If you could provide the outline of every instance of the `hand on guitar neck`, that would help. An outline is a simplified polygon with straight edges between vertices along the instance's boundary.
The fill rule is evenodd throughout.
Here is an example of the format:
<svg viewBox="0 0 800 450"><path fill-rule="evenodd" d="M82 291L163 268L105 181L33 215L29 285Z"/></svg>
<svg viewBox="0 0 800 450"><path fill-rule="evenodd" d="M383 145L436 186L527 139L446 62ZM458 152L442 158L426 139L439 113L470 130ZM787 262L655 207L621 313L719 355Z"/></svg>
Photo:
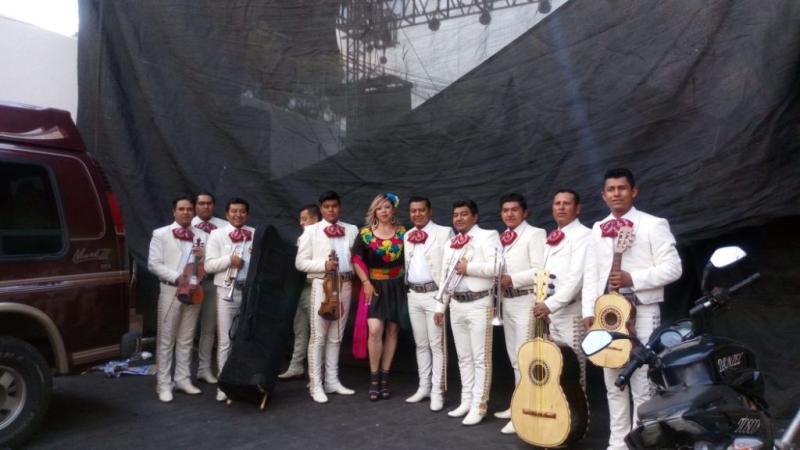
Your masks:
<svg viewBox="0 0 800 450"><path fill-rule="evenodd" d="M630 273L626 271L619 270L615 271L613 269L609 276L608 281L608 286L610 291L617 291L624 287L633 287L633 282Z"/></svg>

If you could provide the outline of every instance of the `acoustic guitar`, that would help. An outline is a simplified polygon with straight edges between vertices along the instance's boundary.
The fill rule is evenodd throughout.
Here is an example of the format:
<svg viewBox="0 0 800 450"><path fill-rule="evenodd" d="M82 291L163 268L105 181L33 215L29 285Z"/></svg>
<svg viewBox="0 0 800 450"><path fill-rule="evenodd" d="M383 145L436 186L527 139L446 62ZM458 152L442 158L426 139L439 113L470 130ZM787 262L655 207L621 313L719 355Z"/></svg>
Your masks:
<svg viewBox="0 0 800 450"><path fill-rule="evenodd" d="M531 325L528 331L528 340L518 351L518 361L521 375L519 384L514 391L511 404L511 419L517 434L522 440L537 447L550 448L565 446L576 441L585 435L588 425L588 404L583 390L580 384L580 370L577 356L571 347L563 343L550 341L549 336L549 328L545 319L534 319L531 306ZM543 302L547 296L548 288L552 289L550 282L553 277L546 272L538 272L535 281L536 303Z"/></svg>
<svg viewBox="0 0 800 450"><path fill-rule="evenodd" d="M595 304L595 319L591 329L603 329L630 335L634 332L635 312L635 307L627 298L615 291L610 291L598 298ZM610 345L601 351L588 358L596 366L607 368L621 368L629 362L632 345L632 341L628 339L616 339ZM622 226L618 232L617 239L615 245L611 272L620 271L622 254L628 249L632 241L633 234L631 226Z"/></svg>

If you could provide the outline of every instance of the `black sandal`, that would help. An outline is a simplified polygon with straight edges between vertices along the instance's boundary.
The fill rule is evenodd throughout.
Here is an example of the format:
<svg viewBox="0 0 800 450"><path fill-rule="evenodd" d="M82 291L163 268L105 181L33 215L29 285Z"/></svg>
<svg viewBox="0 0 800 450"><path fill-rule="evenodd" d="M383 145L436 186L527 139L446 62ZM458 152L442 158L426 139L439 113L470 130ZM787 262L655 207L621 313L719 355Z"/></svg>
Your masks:
<svg viewBox="0 0 800 450"><path fill-rule="evenodd" d="M380 397L385 400L391 398L391 393L388 387L388 379L389 371L380 371Z"/></svg>
<svg viewBox="0 0 800 450"><path fill-rule="evenodd" d="M380 399L381 394L379 390L379 373L375 372L375 373L370 372L370 376L369 393L369 397L370 401L376 401Z"/></svg>

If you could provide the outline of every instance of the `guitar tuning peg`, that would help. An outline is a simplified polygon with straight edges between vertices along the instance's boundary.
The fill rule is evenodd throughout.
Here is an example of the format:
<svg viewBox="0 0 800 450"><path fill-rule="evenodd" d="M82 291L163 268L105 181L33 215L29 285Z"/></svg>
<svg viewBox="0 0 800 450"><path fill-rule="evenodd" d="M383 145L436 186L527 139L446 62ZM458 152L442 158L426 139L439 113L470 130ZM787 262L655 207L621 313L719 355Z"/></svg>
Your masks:
<svg viewBox="0 0 800 450"><path fill-rule="evenodd" d="M549 284L547 285L548 289L554 290L555 288L554 284L550 283L552 284Z"/></svg>
<svg viewBox="0 0 800 450"><path fill-rule="evenodd" d="M556 279L556 275L554 274L549 274L549 278L552 279Z"/></svg>

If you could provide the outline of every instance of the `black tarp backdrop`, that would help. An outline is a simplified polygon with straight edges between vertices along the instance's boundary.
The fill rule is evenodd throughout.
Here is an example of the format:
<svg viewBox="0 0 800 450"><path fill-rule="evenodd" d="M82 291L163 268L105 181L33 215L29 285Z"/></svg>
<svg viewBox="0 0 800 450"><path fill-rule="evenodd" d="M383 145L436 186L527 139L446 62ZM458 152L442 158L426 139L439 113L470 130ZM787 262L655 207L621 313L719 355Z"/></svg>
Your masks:
<svg viewBox="0 0 800 450"><path fill-rule="evenodd" d="M418 107L412 110L395 75L365 83L345 85L346 65L337 44L338 1L120 1L80 0L79 125L88 147L106 170L122 205L132 256L144 262L151 230L170 220L168 201L178 193L212 190L221 201L237 194L251 201L253 222L274 224L290 242L298 233L295 209L331 187L344 196L344 219L359 224L371 197L388 189L407 199L411 193L430 196L438 222L447 223L450 202L468 196L480 204L483 227L500 228L497 200L505 192L518 191L529 197L532 223L551 229L549 202L555 188L572 187L584 196L583 222L590 223L606 214L598 193L605 169L626 165L636 172L642 190L637 202L643 210L668 218L680 243L686 276L670 290L669 312L679 316L696 290L697 276L713 245L731 240L749 245L770 270L769 299L752 297L770 306L733 314L766 359L772 400L782 414L800 402L800 389L791 377L800 367L796 351L787 356L785 348L797 348L800 338L777 331L797 328L797 268L797 239L786 227L796 230L797 220L784 218L800 215L800 146L798 62L800 55L800 3L790 0L746 1L571 0ZM463 52L476 42L465 38Z"/></svg>

